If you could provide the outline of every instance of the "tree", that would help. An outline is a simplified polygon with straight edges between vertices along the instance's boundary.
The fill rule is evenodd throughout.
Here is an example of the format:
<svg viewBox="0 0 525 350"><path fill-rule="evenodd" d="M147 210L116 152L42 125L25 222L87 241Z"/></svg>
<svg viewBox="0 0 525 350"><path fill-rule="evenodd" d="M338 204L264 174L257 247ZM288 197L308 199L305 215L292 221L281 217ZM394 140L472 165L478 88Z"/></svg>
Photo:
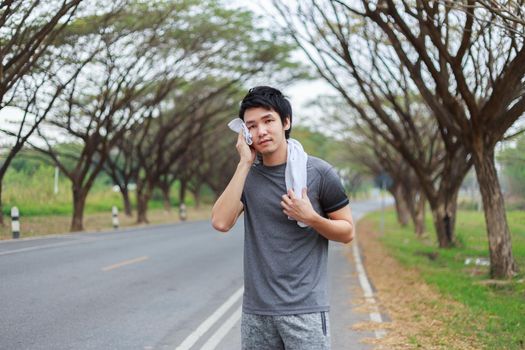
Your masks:
<svg viewBox="0 0 525 350"><path fill-rule="evenodd" d="M324 116L319 122L322 128L326 129L326 124L330 126L342 140L335 143L336 151L334 152L335 156L332 161L344 170L348 169L358 178L360 173L376 179L387 175L392 183L385 188L394 196L398 221L402 226L406 226L411 218L418 237L425 232L425 206L426 200L417 175L410 165L403 158L402 154L386 142L378 135L371 131L366 122L360 122L360 118L349 118L353 112L340 97L327 95L316 98L310 105L323 111ZM427 135L432 135L432 124L421 123L427 127L421 129L421 137L425 144L431 140L426 140Z"/></svg>
<svg viewBox="0 0 525 350"><path fill-rule="evenodd" d="M357 118L361 119L374 134L398 152L411 167L418 178L432 211L439 247L448 247L454 244L454 231L457 196L461 182L471 164L467 157L467 151L458 140L447 139L447 129L437 127L435 122L428 123L429 108L425 106L410 80L406 69L401 65L396 65L390 46L361 19L349 15L341 16L346 10L339 8L333 3L324 7L314 0L309 4L301 3L296 10L297 18L289 17L284 14L295 12L276 1L275 3L283 18L288 18L287 28L317 69L318 73L340 93L347 105ZM360 47L350 47L350 42Z"/></svg>
<svg viewBox="0 0 525 350"><path fill-rule="evenodd" d="M394 199L398 222L403 226L408 225L408 221L411 219L413 223L415 232L417 236L421 236L425 231L425 207L426 199L418 177L412 167L407 163L399 152L371 131L365 125L355 122L350 127L348 133L345 129L345 134L349 133L344 142L348 161L359 164L366 168L369 175L376 179L387 176L391 180L391 184L385 188L391 193Z"/></svg>
<svg viewBox="0 0 525 350"><path fill-rule="evenodd" d="M369 2L363 2L363 11L353 11L373 21L387 37L395 51L399 62L409 71L411 79L432 111L440 127L447 128L451 138L459 140L472 157L482 197L486 222L491 263L491 276L499 278L512 277L517 271L517 266L512 254L511 238L506 216L504 201L495 166L494 151L496 145L505 135L507 131L525 111L525 97L523 90L525 79L525 44L522 36L515 32L511 32L497 25L504 19L495 15L490 9L470 7L466 12L458 11L453 2L446 4L435 2L417 1L418 6L414 7L404 0L401 6L389 0L374 8ZM523 3L519 7L522 14L525 7ZM473 0L466 3L473 4Z"/></svg>
<svg viewBox="0 0 525 350"><path fill-rule="evenodd" d="M514 35L519 35L525 38L525 25L523 1L519 0L508 0L504 1L498 0L478 0L474 1L465 1L457 2L453 4L456 8L465 12L469 16L476 16L478 20L491 25L496 25ZM450 6L451 4L450 0L441 0L440 2L445 6ZM493 21L491 20L497 17L499 21ZM487 19L486 15L487 12L491 14ZM476 15L481 14L480 17Z"/></svg>
<svg viewBox="0 0 525 350"><path fill-rule="evenodd" d="M61 1L48 1L45 5L38 1L26 2L28 1L0 1L0 29L2 33L0 54L1 61L0 70L0 109L6 106L12 97L5 100L7 94L13 90L21 79L32 69L51 44L54 39L71 19L81 0Z"/></svg>
<svg viewBox="0 0 525 350"><path fill-rule="evenodd" d="M368 148L373 150L373 157L370 159L365 159L361 157L362 162L369 165L369 167L376 170L376 174L387 174L392 180L392 185L387 189L395 199L396 209L398 220L401 225L407 225L409 217L412 220L415 232L418 237L422 236L425 231L425 208L426 198L419 179L414 170L397 151L387 144L376 137L373 134L368 136L368 142L373 142L373 144L369 144Z"/></svg>
<svg viewBox="0 0 525 350"><path fill-rule="evenodd" d="M104 164L104 170L110 177L115 185L117 185L122 196L125 215L131 218L132 214L132 207L129 192L131 183L135 184L138 175L138 166L136 160L133 156L133 136L138 132L133 128L137 128L140 124L136 124L125 132L122 138L121 138L115 143L114 147L110 152Z"/></svg>
<svg viewBox="0 0 525 350"><path fill-rule="evenodd" d="M205 41L197 46L203 48L203 56L194 59L199 65L192 64L188 75L184 77L185 84L172 91L167 98L143 113L139 118L142 122L137 134L134 154L139 165L137 184L138 209L137 218L138 222L147 222L147 204L154 188L159 186L159 180L170 175L171 179L180 178L176 172L180 169L186 153L191 151L191 143L197 142L205 129L210 126L217 126L220 121L215 116L224 113L233 114L232 110L237 109L239 87L260 80L291 83L294 79L303 77L304 73L298 64L290 60L289 56L292 46L271 31L263 31L255 25L253 15L246 11L222 9L215 0L202 4L202 11L196 11L196 17L191 20L195 32L189 36L188 42L195 46L195 39Z"/></svg>
<svg viewBox="0 0 525 350"><path fill-rule="evenodd" d="M213 147L208 147L204 150L205 154L204 158L207 166L206 171L208 175L201 180L212 189L216 200L224 190L231 179L235 170L239 157L235 147L236 140L235 136L230 138L222 138L213 144ZM226 126L223 125L217 129L224 134L231 132Z"/></svg>
<svg viewBox="0 0 525 350"><path fill-rule="evenodd" d="M79 25L85 18L77 20L60 39L60 46L69 50L67 55L56 58L62 70L81 68L73 83L66 87L50 117L37 131L45 142L45 146L33 146L49 156L67 177L71 180L73 197L73 213L70 230L75 231L83 230L83 214L87 196L106 159L110 149L122 137L133 121L134 102L140 96L148 95L151 86L161 80L166 91L173 82L168 71L168 63L162 64L163 58L150 48L151 40L157 40L161 33L160 22L147 30L125 27L119 31L123 14L119 12L127 2L117 2L105 15L89 18L92 22L88 26ZM56 147L57 143L51 136L48 130L53 130L58 138L70 139L79 146L79 153L62 152ZM68 167L65 159L74 159L74 164Z"/></svg>
<svg viewBox="0 0 525 350"><path fill-rule="evenodd" d="M51 69L52 61L43 62L52 42L61 31L71 20L78 7L81 0L61 1L49 1L44 4L40 1L34 1L30 2L18 0L19 1L0 1L0 110L4 110L6 106L20 107L23 112L21 120L11 121L10 125L0 128L0 132L7 137L11 146L0 164L0 225L4 225L2 205L2 185L5 174L11 162L34 132L38 126L45 118L63 87L70 82L71 78L66 76L58 77L56 71ZM61 84L58 88L47 94L45 102L39 101L41 108L36 108L35 103L42 91L50 87L46 82L51 79L61 79ZM4 121L4 125L9 124Z"/></svg>
<svg viewBox="0 0 525 350"><path fill-rule="evenodd" d="M217 80L210 78L189 84L182 94L174 96L172 102L168 104L161 104L155 107L154 112L142 118L142 123L135 137L133 156L137 159L138 168L137 187L137 221L141 223L148 222L147 215L148 203L155 187L164 187L165 191L168 185L177 179L181 180L181 199L183 202L186 185L191 172L185 163L196 148L195 144L206 143L206 138L210 138L211 142L217 142L217 128L224 123L224 113L231 115L229 111L238 106L238 99L233 97L239 95L239 89L237 80L229 81ZM196 158L191 161L199 163L204 159ZM168 179L167 184L162 184L163 179ZM201 155L197 151L196 156Z"/></svg>
<svg viewBox="0 0 525 350"><path fill-rule="evenodd" d="M507 224L503 200L494 163L494 148L525 109L525 97L523 90L525 67L525 48L522 35L499 25L503 18L484 8L472 7L458 9L457 2L427 1L398 1L386 0L373 3L363 0L359 4L335 0L322 7L318 1L311 1L311 7L321 15L306 18L322 44L329 32L333 38L320 50L326 60L319 63L325 69L327 62L336 62L330 66L338 68L343 64L351 64L356 85L363 94L369 96L367 102L377 104L381 97L400 96L390 93L390 86L382 79L393 77L408 88L401 91L418 92L436 121L448 155L443 166L449 168L447 179L450 185L443 188L454 204L457 193L456 178L463 177L469 168L461 165L474 163L483 199L491 260L491 276L496 277L511 277L518 269L512 256L510 233ZM349 61L362 49L378 53L377 48L385 55L368 55L367 59ZM382 69L370 79L366 79L368 71L378 67L377 63L381 63ZM368 29L361 32L361 40L352 34L364 25ZM432 197L424 190L432 208ZM402 153L411 165L409 154ZM383 119L383 128L391 126ZM329 79L337 80L338 76L330 75ZM377 116L383 113L376 108ZM466 1L469 6L475 1ZM429 187L422 181L423 188ZM355 76L361 72L361 79ZM451 150L457 155L451 157ZM439 223L435 218L436 229ZM380 126L375 132L381 132ZM524 5L520 4L521 13ZM401 113L400 120L405 120Z"/></svg>

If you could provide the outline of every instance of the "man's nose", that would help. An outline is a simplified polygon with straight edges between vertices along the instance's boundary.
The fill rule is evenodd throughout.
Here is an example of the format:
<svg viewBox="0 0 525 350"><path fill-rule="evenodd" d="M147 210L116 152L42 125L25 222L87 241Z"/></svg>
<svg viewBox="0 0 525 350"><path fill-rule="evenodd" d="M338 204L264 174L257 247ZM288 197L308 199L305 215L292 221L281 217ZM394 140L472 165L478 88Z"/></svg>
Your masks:
<svg viewBox="0 0 525 350"><path fill-rule="evenodd" d="M267 129L266 128L263 123L263 125L260 125L257 129L257 133L259 136L264 135L267 133Z"/></svg>

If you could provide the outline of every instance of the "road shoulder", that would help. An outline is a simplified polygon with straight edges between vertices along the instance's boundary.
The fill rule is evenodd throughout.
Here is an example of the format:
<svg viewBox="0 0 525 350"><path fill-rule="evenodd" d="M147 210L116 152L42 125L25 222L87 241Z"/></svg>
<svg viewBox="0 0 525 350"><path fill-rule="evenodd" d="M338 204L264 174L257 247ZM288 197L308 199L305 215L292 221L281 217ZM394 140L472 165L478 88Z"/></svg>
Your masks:
<svg viewBox="0 0 525 350"><path fill-rule="evenodd" d="M417 348L432 349L481 349L474 337L468 338L454 334L452 329L448 326L455 320L464 316L467 312L463 305L442 295L432 287L425 283L417 270L405 268L387 252L379 240L379 235L373 228L372 224L365 219L359 222L359 243L362 250L364 264L369 277L376 289L376 298L379 304L379 308L388 314L391 320L380 324L372 322L363 322L354 325L353 329L373 331L379 328L387 330L387 335L381 339L371 338L365 339L364 342L375 345L375 349L413 349Z"/></svg>

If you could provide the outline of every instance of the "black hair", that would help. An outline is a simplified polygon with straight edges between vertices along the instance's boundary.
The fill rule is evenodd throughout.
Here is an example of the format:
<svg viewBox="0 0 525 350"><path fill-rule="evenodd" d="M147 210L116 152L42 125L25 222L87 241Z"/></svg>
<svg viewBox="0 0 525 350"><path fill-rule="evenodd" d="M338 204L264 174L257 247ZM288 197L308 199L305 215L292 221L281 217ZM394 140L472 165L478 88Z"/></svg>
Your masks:
<svg viewBox="0 0 525 350"><path fill-rule="evenodd" d="M279 114L282 123L284 126L287 118L289 118L290 122L290 128L285 131L285 138L288 139L290 135L292 122L292 108L290 103L286 97L282 94L280 90L267 86L257 86L250 89L247 94L243 99L240 106L239 117L243 120L246 109L261 107L268 110L272 109Z"/></svg>

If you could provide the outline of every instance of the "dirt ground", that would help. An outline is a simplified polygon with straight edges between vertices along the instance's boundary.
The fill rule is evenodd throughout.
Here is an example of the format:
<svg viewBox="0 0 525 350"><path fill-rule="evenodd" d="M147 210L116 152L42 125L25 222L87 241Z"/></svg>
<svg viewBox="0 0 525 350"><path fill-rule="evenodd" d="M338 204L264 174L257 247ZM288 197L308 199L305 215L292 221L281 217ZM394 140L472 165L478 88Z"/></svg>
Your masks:
<svg viewBox="0 0 525 350"><path fill-rule="evenodd" d="M375 349L481 349L484 347L469 333L465 334L465 328L456 327L457 324L468 322L470 329L480 329L481 321L473 319L468 310L461 304L446 298L433 288L424 282L418 271L401 266L395 259L391 257L378 240L378 235L367 221L361 221L359 226L358 243L362 250L364 264L369 278L376 291L376 299L381 313L387 315L388 321L383 323L366 322L353 325L354 330L369 330L384 329L387 335L381 339L366 338L363 342L375 345ZM368 310L357 310L365 312Z"/></svg>

